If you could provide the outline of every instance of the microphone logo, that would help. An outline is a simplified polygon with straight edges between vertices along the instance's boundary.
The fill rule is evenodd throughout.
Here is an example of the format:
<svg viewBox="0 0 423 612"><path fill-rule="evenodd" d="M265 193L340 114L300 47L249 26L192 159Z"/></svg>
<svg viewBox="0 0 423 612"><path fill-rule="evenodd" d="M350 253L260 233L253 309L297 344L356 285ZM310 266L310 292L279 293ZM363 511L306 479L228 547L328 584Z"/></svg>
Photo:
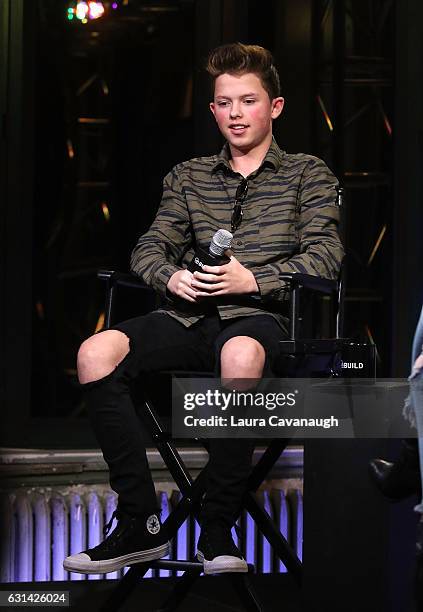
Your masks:
<svg viewBox="0 0 423 612"><path fill-rule="evenodd" d="M195 264L202 268L206 264L202 264L204 263L199 259L200 258L196 256L194 259Z"/></svg>

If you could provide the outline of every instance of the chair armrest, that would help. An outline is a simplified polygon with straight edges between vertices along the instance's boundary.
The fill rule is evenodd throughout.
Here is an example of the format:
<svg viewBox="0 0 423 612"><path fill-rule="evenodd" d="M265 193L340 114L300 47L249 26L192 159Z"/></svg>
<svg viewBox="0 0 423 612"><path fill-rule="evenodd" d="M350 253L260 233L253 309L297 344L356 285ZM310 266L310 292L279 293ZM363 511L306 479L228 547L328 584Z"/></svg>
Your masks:
<svg viewBox="0 0 423 612"><path fill-rule="evenodd" d="M118 271L106 270L99 270L97 273L97 277L102 280L104 280L113 285L119 285L126 286L134 288L147 289L145 290L153 291L143 280L133 274Z"/></svg>
<svg viewBox="0 0 423 612"><path fill-rule="evenodd" d="M142 290L150 295L154 297L155 306L156 308L160 305L160 300L154 290L138 277L133 274L110 270L99 270L97 273L97 277L101 280L106 281L105 319L105 329L107 329L111 326L114 308L116 301L116 291L119 286L123 286Z"/></svg>
<svg viewBox="0 0 423 612"><path fill-rule="evenodd" d="M279 279L290 283L292 288L301 287L328 294L337 291L338 285L337 281L326 279L308 274L298 273L287 273L279 275Z"/></svg>
<svg viewBox="0 0 423 612"><path fill-rule="evenodd" d="M290 310L290 318L289 333L291 340L296 337L298 314L298 292L302 287L327 294L334 293L337 289L337 282L311 275L299 273L286 273L280 275L280 279L289 283L292 291ZM115 291L118 286L124 286L143 290L155 295L154 290L138 277L132 274L111 270L99 270L97 274L99 279L106 281L107 285L106 294L105 317L105 328L110 327L115 303Z"/></svg>

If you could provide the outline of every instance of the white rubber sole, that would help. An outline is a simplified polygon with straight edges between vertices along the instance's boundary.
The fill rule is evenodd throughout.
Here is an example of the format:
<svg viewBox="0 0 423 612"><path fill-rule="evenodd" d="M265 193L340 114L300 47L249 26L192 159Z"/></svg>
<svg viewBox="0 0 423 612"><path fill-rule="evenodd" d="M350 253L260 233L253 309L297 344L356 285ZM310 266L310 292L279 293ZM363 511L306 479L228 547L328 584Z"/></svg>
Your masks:
<svg viewBox="0 0 423 612"><path fill-rule="evenodd" d="M203 564L204 570L204 574L208 575L210 574L231 573L248 573L248 566L246 560L237 557L226 555L219 556L210 561L206 560L202 552L197 550L197 559Z"/></svg>
<svg viewBox="0 0 423 612"><path fill-rule="evenodd" d="M165 556L169 553L169 542L158 547L151 549L132 553L111 559L96 561L91 560L89 556L85 553L80 553L67 557L63 562L64 569L71 572L87 574L102 574L116 571L126 566L159 559Z"/></svg>

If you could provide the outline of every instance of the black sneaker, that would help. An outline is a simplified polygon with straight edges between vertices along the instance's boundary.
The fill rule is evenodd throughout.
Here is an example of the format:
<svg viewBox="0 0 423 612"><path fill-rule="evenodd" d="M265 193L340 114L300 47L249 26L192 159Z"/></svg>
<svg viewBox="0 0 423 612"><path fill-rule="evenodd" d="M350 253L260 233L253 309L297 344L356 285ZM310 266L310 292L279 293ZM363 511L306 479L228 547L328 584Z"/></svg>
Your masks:
<svg viewBox="0 0 423 612"><path fill-rule="evenodd" d="M134 517L119 511L114 513L110 521L103 531L106 536L110 529L115 515L118 522L116 527L109 536L95 548L67 557L63 563L64 570L87 574L100 574L116 571L126 566L162 558L169 553L169 545L159 518L158 514L144 515L140 517Z"/></svg>
<svg viewBox="0 0 423 612"><path fill-rule="evenodd" d="M248 572L248 566L240 551L235 545L232 538L230 526L222 523L215 522L202 526L201 533L197 546L197 559L204 564L204 574L216 574L230 572L244 573Z"/></svg>

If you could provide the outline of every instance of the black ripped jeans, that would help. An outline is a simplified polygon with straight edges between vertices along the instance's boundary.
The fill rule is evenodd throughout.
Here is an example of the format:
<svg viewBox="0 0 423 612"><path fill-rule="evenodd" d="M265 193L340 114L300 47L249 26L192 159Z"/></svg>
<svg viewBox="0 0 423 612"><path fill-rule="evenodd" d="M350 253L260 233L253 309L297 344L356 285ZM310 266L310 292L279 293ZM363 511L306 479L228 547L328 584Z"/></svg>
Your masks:
<svg viewBox="0 0 423 612"><path fill-rule="evenodd" d="M223 321L216 314L207 316L188 328L164 313L156 312L129 320L112 327L126 334L130 341L130 351L112 373L99 380L83 385L90 420L110 471L110 482L112 489L118 493L118 508L133 516L158 510L155 491L141 434L141 422L135 411L132 396L132 385L139 376L164 370L180 370L213 371L219 376L220 368L220 352L226 341L235 336L249 336L259 341L266 350L265 376L271 376L272 361L278 353L278 341L287 337L273 317L264 314ZM231 524L239 511L251 468L251 460L255 442L250 439L210 439L209 458L207 469L207 487L201 517L202 522L218 519Z"/></svg>

